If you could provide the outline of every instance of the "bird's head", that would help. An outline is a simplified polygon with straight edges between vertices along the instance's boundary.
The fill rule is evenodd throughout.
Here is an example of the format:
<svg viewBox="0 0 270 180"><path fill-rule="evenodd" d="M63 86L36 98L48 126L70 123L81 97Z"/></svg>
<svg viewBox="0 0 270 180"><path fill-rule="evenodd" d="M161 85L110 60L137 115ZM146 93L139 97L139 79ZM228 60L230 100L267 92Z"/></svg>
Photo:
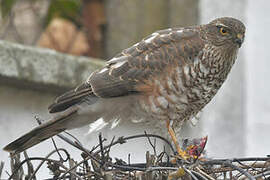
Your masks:
<svg viewBox="0 0 270 180"><path fill-rule="evenodd" d="M240 48L244 40L245 34L245 26L241 21L234 18L228 17L221 17L223 18L218 18L203 26L202 29L203 27L204 36L206 40L211 42L213 45L218 46L225 46L229 47Z"/></svg>

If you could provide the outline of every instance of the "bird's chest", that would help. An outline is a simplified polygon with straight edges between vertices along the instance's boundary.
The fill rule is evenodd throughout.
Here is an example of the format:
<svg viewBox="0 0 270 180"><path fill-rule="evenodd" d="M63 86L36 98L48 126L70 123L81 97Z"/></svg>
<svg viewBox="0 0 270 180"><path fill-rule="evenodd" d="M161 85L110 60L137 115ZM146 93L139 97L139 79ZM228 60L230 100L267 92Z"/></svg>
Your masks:
<svg viewBox="0 0 270 180"><path fill-rule="evenodd" d="M222 84L225 78L220 75L215 68L210 69L202 65L195 64L191 66L187 65L180 68L175 68L168 74L159 78L154 79L152 85L154 87L152 92L143 98L139 101L141 109L153 118L160 119L183 120L187 120L194 116L211 100L218 90Z"/></svg>

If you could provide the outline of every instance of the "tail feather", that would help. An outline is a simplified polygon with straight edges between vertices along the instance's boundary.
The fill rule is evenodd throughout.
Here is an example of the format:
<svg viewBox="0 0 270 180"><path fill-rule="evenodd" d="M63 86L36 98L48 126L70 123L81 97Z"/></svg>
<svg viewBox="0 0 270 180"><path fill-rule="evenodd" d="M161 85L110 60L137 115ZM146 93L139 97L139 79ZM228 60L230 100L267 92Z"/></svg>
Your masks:
<svg viewBox="0 0 270 180"><path fill-rule="evenodd" d="M72 118L76 111L71 111L68 115L64 115L56 117L37 127L22 136L9 144L2 149L5 150L5 151L16 154L21 152L45 140L65 130L66 130L65 125L66 121Z"/></svg>

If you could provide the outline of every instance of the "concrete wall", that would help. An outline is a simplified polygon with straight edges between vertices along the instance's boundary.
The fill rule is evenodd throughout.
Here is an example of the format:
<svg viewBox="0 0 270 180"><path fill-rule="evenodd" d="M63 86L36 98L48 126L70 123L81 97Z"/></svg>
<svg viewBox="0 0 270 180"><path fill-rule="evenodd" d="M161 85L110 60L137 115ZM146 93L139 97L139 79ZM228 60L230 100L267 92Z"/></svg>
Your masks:
<svg viewBox="0 0 270 180"><path fill-rule="evenodd" d="M246 96L247 97L246 106L247 133L246 140L247 144L247 148L246 155L251 156L257 156L255 155L265 156L266 154L270 155L270 139L269 141L270 133L270 79L270 56L269 51L270 47L269 45L270 39L269 35L270 21L270 1L266 0L249 0L247 8L247 22L248 28L246 42L246 56L247 70L245 75L247 80L246 87L247 91Z"/></svg>

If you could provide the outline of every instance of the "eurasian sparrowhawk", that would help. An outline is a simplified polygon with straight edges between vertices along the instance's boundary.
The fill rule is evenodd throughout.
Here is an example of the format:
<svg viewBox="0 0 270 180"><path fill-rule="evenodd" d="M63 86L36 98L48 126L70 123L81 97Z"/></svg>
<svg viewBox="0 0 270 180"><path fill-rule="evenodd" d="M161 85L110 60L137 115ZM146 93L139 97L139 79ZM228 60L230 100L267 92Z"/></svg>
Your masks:
<svg viewBox="0 0 270 180"><path fill-rule="evenodd" d="M138 43L129 48L124 50L109 61L106 66L92 73L86 81L75 89L68 92L57 98L49 108L50 113L57 114L52 119L34 129L16 140L5 147L4 150L17 153L26 149L65 130L75 128L92 123L101 118L104 123L111 123L115 124L120 121L134 120L138 120L142 122L149 121L167 121L168 129L174 141L174 134L169 124L172 122L180 124L196 115L213 97L226 79L236 59L238 50L243 42L245 34L245 27L243 23L236 19L227 17L222 17L214 20L208 24L198 26L179 28L171 28L155 32Z"/></svg>

